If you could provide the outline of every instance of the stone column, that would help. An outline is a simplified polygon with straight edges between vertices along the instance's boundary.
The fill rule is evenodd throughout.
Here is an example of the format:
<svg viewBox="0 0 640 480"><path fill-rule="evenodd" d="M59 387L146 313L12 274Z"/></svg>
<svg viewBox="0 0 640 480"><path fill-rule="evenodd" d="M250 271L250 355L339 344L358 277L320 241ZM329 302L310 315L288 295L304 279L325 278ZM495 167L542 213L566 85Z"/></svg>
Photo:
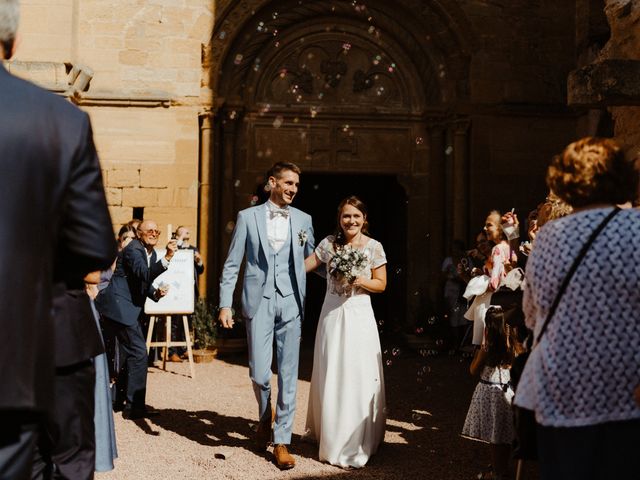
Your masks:
<svg viewBox="0 0 640 480"><path fill-rule="evenodd" d="M469 210L469 167L468 140L469 120L455 120L451 126L453 135L453 158L452 181L452 191L453 239L461 239L466 242L468 238Z"/></svg>
<svg viewBox="0 0 640 480"><path fill-rule="evenodd" d="M429 128L430 148L429 173L429 229L428 244L429 266L428 287L429 297L433 303L437 303L442 295L439 288L440 282L440 269L442 260L446 254L448 237L447 230L447 212L449 208L447 204L446 174L445 135L445 125L441 123L434 123Z"/></svg>
<svg viewBox="0 0 640 480"><path fill-rule="evenodd" d="M236 212L234 188L236 157L237 117L229 118L228 110L224 105L216 111L213 120L212 130L213 150L210 173L211 186L209 190L210 212L210 218L208 224L208 261L205 273L207 280L207 297L217 303L218 287L218 281L228 249L235 220Z"/></svg>
<svg viewBox="0 0 640 480"><path fill-rule="evenodd" d="M210 265L209 259L210 243L211 219L212 171L211 167L213 160L211 147L212 129L212 113L210 111L200 114L200 123L199 174L198 218L198 231L197 229L198 246L205 266ZM206 274L201 276L199 283L199 292L201 297L205 297L207 292L208 282L208 275Z"/></svg>

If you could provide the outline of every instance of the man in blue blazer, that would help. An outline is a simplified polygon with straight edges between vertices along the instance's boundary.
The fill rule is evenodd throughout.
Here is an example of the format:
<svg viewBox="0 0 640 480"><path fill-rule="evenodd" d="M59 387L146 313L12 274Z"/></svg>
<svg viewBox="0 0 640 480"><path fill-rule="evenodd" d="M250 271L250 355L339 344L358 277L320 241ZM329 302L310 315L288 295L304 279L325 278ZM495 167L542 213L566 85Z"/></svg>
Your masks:
<svg viewBox="0 0 640 480"><path fill-rule="evenodd" d="M270 439L273 414L271 403L271 370L273 343L275 338L278 373L278 395L273 432L274 455L277 466L283 470L295 467L295 461L286 448L290 444L294 417L302 318L305 298L306 278L304 259L314 251L314 238L311 217L303 212L290 206L298 190L300 170L295 164L281 162L276 164L267 172L270 197L266 203L239 212L220 283L219 322L226 328L231 328L234 323L231 312L234 291L243 258L245 267L242 295L242 312L245 319L248 340L250 376L258 403L260 421L256 437L257 447L264 452Z"/></svg>
<svg viewBox="0 0 640 480"><path fill-rule="evenodd" d="M172 240L168 243L165 255L159 262L154 248L157 244L160 232L156 223L150 220L145 220L137 227L138 239L134 239L118 254L115 271L108 286L96 298L96 306L103 318L105 327L113 332L118 339L121 347L121 371L118 376L116 388L118 392L126 392L126 406L123 414L126 418L137 419L151 415L145 406L148 358L146 344L141 324L144 314L144 305L147 297L156 301L168 292L165 288L154 288L152 284L154 279L166 270L177 248L176 241ZM124 400L116 398L117 407Z"/></svg>

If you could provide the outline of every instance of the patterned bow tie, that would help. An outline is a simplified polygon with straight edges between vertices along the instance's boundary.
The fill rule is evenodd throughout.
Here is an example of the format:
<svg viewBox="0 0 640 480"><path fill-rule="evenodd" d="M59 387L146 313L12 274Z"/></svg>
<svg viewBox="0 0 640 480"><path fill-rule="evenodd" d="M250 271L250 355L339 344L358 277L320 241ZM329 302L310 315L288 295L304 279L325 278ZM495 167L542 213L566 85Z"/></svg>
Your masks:
<svg viewBox="0 0 640 480"><path fill-rule="evenodd" d="M288 208L269 208L270 216L271 220L272 219L278 216L281 216L286 219L288 218L290 213Z"/></svg>

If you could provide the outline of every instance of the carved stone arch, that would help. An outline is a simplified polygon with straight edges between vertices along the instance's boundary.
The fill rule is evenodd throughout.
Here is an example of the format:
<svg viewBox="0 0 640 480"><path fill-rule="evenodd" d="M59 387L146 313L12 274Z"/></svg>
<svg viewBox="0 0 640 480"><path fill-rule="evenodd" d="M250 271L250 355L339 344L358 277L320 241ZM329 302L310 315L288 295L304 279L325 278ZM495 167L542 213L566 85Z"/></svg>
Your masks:
<svg viewBox="0 0 640 480"><path fill-rule="evenodd" d="M393 38L414 62L426 92L439 92L439 97L429 99L431 104L444 105L463 100L467 94L466 80L469 66L470 45L474 44L471 27L457 3L450 0L442 0L425 3L418 0L400 0L393 2L378 0L369 1L366 6L345 1L302 2L298 0L275 2L268 0L242 0L220 5L211 45L213 64L218 66L218 71L213 74L212 85L217 95L227 100L237 99L238 89L252 68L260 50L276 36L308 20L324 17L327 24L347 20L353 24L360 24L367 33L383 44L386 38Z"/></svg>
<svg viewBox="0 0 640 480"><path fill-rule="evenodd" d="M422 88L415 80L418 74L411 60L393 40L382 46L373 42L356 27L348 24L340 25L340 38L325 30L323 18L302 25L279 39L280 46L274 49L271 43L263 49L246 81L244 102L248 109L258 102L290 105L293 109L308 110L320 105L323 111L362 112L363 108L369 108L371 112L410 112L419 116L425 111L427 100Z"/></svg>

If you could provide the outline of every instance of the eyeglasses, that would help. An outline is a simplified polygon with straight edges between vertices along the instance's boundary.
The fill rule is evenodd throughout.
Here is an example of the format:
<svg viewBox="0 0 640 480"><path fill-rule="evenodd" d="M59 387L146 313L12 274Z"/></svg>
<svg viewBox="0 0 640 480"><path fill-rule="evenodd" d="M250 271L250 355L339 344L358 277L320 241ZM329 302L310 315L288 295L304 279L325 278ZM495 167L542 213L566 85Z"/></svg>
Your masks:
<svg viewBox="0 0 640 480"><path fill-rule="evenodd" d="M140 231L142 234L159 236L161 232L160 230L154 229L150 229L148 230L144 230L146 231L140 230Z"/></svg>

